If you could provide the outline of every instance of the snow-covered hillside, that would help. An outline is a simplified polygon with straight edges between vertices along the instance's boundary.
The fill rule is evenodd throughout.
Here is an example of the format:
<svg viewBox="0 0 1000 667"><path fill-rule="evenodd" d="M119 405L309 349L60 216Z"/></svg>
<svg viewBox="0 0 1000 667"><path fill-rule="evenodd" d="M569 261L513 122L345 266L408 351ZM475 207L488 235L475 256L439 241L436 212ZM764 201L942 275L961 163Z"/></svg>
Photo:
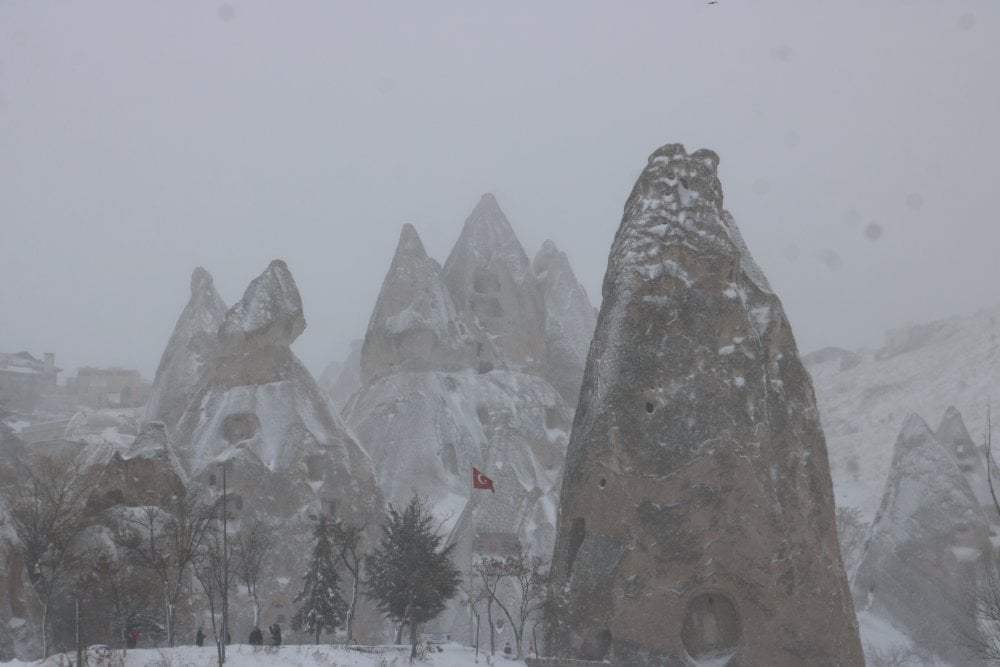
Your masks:
<svg viewBox="0 0 1000 667"><path fill-rule="evenodd" d="M861 509L865 521L870 523L877 509L892 458L893 446L904 419L914 412L936 428L949 406L955 406L961 413L975 443L982 443L988 398L1000 396L1000 305L965 317L958 317L886 332L886 346L879 350L847 351L830 347L803 357L812 378L827 443L838 506L849 506Z"/></svg>

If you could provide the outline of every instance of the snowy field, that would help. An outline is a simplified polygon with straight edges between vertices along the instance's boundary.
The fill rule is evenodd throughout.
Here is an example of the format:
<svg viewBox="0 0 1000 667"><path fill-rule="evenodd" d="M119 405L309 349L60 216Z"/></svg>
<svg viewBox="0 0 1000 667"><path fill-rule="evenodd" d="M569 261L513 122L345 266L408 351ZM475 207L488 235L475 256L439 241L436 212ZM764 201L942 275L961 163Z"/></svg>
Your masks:
<svg viewBox="0 0 1000 667"><path fill-rule="evenodd" d="M226 664L230 667L267 667L275 665L286 665L298 667L384 667L409 665L410 646L386 646L346 648L322 644L318 645L288 645L275 649L270 647L254 649L247 645L232 645L227 648ZM121 661L121 651L100 655L91 651L88 663L91 667L210 667L218 664L215 645L198 648L191 646L157 649L129 649L125 661ZM477 659L475 649L454 644L447 644L427 651L413 664L440 667L466 667L472 665L501 665L505 667L526 667L524 662L505 658L500 655L490 658L487 653L480 652ZM76 654L60 654L39 662L15 662L0 663L1 667L69 667Z"/></svg>

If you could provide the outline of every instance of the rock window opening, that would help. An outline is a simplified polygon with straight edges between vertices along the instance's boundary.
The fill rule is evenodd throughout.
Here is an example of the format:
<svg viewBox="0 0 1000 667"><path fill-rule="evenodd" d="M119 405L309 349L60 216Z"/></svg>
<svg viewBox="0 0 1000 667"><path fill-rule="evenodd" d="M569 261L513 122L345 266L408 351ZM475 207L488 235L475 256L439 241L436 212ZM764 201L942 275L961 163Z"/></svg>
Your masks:
<svg viewBox="0 0 1000 667"><path fill-rule="evenodd" d="M652 402L646 402L645 407L646 412L650 414L654 413L654 406Z"/></svg>
<svg viewBox="0 0 1000 667"><path fill-rule="evenodd" d="M598 482L598 486L600 489L604 489L606 487L607 483L607 482L606 478L601 477Z"/></svg>
<svg viewBox="0 0 1000 667"><path fill-rule="evenodd" d="M217 482L217 480L216 475L213 473L208 475L208 485L211 486L215 486Z"/></svg>

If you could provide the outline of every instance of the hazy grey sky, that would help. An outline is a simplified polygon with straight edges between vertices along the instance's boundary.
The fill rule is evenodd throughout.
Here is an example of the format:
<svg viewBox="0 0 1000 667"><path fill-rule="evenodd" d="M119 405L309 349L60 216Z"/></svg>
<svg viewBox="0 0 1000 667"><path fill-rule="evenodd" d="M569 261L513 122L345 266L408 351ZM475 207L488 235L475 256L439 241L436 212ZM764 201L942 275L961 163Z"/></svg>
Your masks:
<svg viewBox="0 0 1000 667"><path fill-rule="evenodd" d="M308 328L293 348L314 372L346 354L349 339L362 336L403 222L415 224L431 254L442 262L482 192L495 192L530 257L548 237L566 252L595 305L623 204L649 153L668 141L717 150L727 205L789 313L802 352L833 344L848 347L880 345L884 328L977 310L1000 302L1000 227L995 200L1000 143L1000 2L749 2L742 0L647 2L192 2L0 0L0 351L54 352L68 376L80 365L127 365L151 377L187 294L192 268L207 267L228 304L275 258L286 259L302 292Z"/></svg>

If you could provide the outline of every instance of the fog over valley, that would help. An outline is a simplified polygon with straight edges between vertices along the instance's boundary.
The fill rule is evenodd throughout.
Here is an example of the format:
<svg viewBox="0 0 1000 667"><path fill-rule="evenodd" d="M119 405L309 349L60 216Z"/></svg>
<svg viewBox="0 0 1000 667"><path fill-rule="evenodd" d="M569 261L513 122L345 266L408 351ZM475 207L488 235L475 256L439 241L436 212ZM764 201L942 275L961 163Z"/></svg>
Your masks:
<svg viewBox="0 0 1000 667"><path fill-rule="evenodd" d="M56 352L59 367L123 365L152 378L162 346L185 299L191 269L208 268L227 304L275 257L286 260L301 287L308 327L294 348L314 374L347 354L349 341L362 336L400 228L414 223L431 255L442 263L481 193L494 193L530 256L550 237L565 252L594 304L598 305L609 245L621 218L622 204L650 148L673 141L718 151L727 200L755 256L781 295L803 352L829 345L879 347L885 329L970 312L997 303L999 233L990 201L1000 137L993 129L1000 105L993 64L998 60L998 11L994 4L733 2L638 3L626 11L597 2L481 8L448 2L432 10L400 3L368 7L305 2L291 9L258 2L145 5L111 1L94 7L59 3L4 3L0 8L0 228L8 251L0 267L0 351Z"/></svg>

